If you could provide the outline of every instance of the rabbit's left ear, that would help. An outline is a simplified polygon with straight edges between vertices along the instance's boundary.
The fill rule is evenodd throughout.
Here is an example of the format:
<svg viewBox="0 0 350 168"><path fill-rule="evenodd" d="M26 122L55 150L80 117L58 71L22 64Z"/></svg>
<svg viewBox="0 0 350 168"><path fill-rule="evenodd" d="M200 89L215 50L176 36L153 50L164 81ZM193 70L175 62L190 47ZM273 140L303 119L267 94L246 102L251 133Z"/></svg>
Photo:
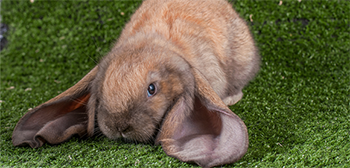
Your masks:
<svg viewBox="0 0 350 168"><path fill-rule="evenodd" d="M247 129L242 120L227 107L202 75L198 71L194 70L194 74L196 85L194 98L191 96L183 96L178 99L173 107L167 115L164 121L160 132L157 138L156 142L161 143L162 147L166 154L185 162L194 162L203 167L209 167L232 163L238 160L246 153L248 146L248 136Z"/></svg>

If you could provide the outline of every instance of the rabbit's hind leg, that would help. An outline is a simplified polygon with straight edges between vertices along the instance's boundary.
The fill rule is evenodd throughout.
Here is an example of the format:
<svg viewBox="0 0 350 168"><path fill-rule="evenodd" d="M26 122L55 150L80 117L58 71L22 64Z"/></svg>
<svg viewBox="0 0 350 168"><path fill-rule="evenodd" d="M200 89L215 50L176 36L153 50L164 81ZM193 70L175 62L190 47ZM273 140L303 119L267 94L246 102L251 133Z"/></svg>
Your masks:
<svg viewBox="0 0 350 168"><path fill-rule="evenodd" d="M226 105L230 106L236 104L243 96L243 95L242 91L240 91L236 94L231 96L229 96L223 99L223 101Z"/></svg>

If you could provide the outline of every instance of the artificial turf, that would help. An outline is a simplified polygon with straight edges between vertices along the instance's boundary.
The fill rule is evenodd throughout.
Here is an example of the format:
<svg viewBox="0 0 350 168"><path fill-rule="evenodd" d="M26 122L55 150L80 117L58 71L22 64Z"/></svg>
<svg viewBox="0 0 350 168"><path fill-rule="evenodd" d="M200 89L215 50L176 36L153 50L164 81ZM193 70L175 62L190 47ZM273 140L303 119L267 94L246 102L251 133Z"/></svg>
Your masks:
<svg viewBox="0 0 350 168"><path fill-rule="evenodd" d="M249 24L262 56L261 72L243 91L245 95L241 101L230 108L243 119L248 129L250 142L248 152L242 159L228 167L350 167L350 79L349 75L350 69L350 2L345 0L273 0L263 1L233 0L234 7ZM74 84L86 74L109 50L124 26L141 1L33 1L16 1L6 0L1 2L1 10L2 22L9 26L10 31L5 34L9 44L0 52L1 70L0 106L1 118L0 167L73 167L77 166L92 167L194 167L197 165L184 163L167 156L160 147L147 144L135 144L109 140L104 137L96 137L84 140L74 138L60 145L45 145L37 150L26 147L13 147L11 141L11 135L16 123L28 110L54 97Z"/></svg>

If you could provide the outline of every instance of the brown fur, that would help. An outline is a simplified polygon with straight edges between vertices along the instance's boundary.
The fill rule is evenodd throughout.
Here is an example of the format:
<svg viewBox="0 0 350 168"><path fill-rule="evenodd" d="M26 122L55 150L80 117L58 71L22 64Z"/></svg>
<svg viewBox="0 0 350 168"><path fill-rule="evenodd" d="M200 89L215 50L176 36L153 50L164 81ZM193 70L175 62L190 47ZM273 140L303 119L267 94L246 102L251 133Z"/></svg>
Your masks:
<svg viewBox="0 0 350 168"><path fill-rule="evenodd" d="M34 148L39 147L46 141L53 144L60 143L66 140L74 134L84 134L93 135L96 120L101 131L110 139L124 138L136 141L147 142L156 136L156 143L160 143L167 154L186 162L194 162L203 167L208 167L235 162L242 157L248 148L248 136L246 128L242 120L228 109L226 105L233 105L242 98L242 89L255 75L259 68L259 57L252 37L246 24L232 8L230 4L223 0L146 0L134 14L111 51L93 70L74 86L56 97L27 113L18 123L13 134L13 142L15 146L27 144ZM157 88L156 94L150 97L147 96L147 88L152 82ZM49 134L54 131L60 136Z"/></svg>

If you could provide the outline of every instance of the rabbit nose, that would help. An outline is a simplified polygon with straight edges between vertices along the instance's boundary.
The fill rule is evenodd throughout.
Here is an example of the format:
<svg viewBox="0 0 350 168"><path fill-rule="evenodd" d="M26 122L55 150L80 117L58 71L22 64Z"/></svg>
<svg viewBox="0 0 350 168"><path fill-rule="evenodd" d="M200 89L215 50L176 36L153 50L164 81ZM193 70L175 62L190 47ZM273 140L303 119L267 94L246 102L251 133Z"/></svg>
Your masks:
<svg viewBox="0 0 350 168"><path fill-rule="evenodd" d="M118 127L118 131L122 133L128 132L132 129L131 128L129 125L126 125Z"/></svg>

